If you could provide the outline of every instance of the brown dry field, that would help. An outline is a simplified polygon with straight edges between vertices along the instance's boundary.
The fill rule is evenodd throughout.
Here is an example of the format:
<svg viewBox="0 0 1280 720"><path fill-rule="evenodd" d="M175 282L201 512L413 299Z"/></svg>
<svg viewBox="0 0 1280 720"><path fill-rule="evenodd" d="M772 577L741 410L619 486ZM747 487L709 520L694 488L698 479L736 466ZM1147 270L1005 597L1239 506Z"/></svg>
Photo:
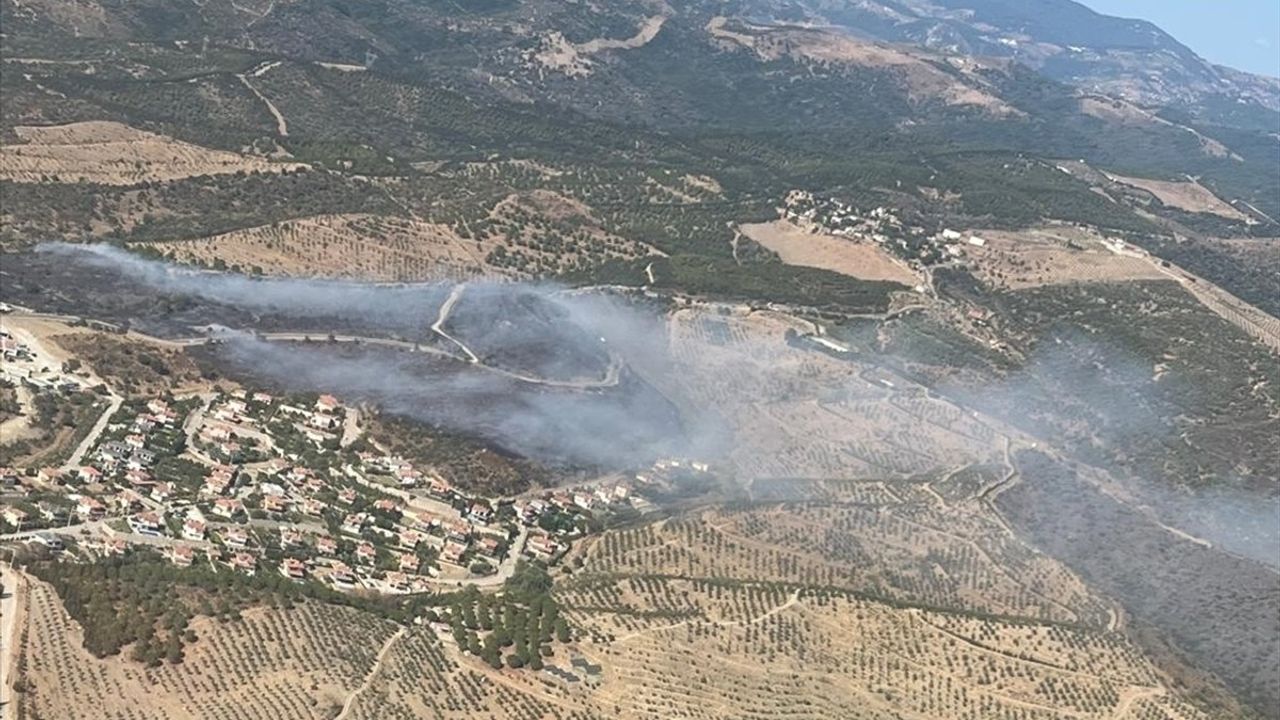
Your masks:
<svg viewBox="0 0 1280 720"><path fill-rule="evenodd" d="M962 246L967 258L978 276L993 286L1004 289L1019 289L1049 285L1084 282L1117 282L1166 278L1152 262L1142 258L1118 255L1106 249L1101 243L1101 237L1089 231L1066 227L1046 227L1019 231L975 230L974 234L987 240L986 247Z"/></svg>
<svg viewBox="0 0 1280 720"><path fill-rule="evenodd" d="M765 223L744 224L739 228L745 236L778 254L786 264L825 269L865 280L885 280L914 286L920 279L907 267L873 244L822 233L811 233L789 221L779 220Z"/></svg>
<svg viewBox="0 0 1280 720"><path fill-rule="evenodd" d="M1244 221L1250 218L1219 198L1206 188L1194 181L1166 181L1122 176L1109 173L1106 175L1113 181L1143 190L1154 196L1164 205L1194 213L1211 213L1231 220Z"/></svg>
<svg viewBox="0 0 1280 720"><path fill-rule="evenodd" d="M198 146L110 121L90 121L58 126L14 128L22 143L0 146L0 178L18 182L43 182L47 175L61 182L81 181L114 185L127 185L150 181L165 181L201 175L247 172L278 172L304 166L294 163L272 162L262 158Z"/></svg>

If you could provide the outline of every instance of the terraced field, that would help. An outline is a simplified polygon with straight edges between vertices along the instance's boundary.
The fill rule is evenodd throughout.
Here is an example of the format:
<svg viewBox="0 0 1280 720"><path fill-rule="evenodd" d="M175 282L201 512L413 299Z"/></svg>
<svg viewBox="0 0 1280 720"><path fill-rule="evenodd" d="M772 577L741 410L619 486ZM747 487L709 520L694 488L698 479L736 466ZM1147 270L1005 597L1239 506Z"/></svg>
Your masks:
<svg viewBox="0 0 1280 720"><path fill-rule="evenodd" d="M957 612L882 600L831 586L849 580L844 568L823 565L832 550L821 544L806 551L804 534L787 530L786 509L721 512L607 535L586 552L584 569L560 591L561 601L585 632L580 649L605 667L594 698L617 717L746 718L957 718L961 719L1138 718L1196 719L1209 717L1174 695L1155 666L1123 636L1099 626L1053 620L1064 609L1042 606L1036 619ZM1058 565L1033 581L1078 604L1082 615L1099 609L1078 581ZM1021 592L999 579L1000 570L969 565L989 599L999 596L1016 606ZM908 530L889 519L876 527L894 541ZM815 527L806 507L796 519ZM1019 572L1023 581L1037 573L1025 564ZM781 578L770 582L751 580L751 576ZM754 567L757 555L769 567Z"/></svg>
<svg viewBox="0 0 1280 720"><path fill-rule="evenodd" d="M205 617L191 623L198 640L189 647L181 664L149 668L119 656L99 660L82 647L82 633L48 585L32 579L21 656L21 709L29 717L87 720L100 718L145 719L207 718L221 720L245 720L285 718L330 718L372 665L380 644L395 632L395 624L351 609L308 603L291 610L254 609L245 613L242 620L223 624Z"/></svg>
<svg viewBox="0 0 1280 720"><path fill-rule="evenodd" d="M81 182L111 185L130 185L145 182L167 181L203 175L260 172L280 172L305 167L299 163L276 162L260 157L203 147L109 121L93 121L46 127L19 127L15 129L20 143L0 145L0 179L26 183L54 182L71 183Z"/></svg>

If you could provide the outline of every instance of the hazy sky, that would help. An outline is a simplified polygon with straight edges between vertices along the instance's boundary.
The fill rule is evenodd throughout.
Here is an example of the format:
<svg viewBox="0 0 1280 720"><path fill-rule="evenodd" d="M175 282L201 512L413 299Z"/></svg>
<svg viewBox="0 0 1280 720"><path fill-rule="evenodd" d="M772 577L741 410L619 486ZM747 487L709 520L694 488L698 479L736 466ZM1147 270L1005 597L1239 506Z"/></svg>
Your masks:
<svg viewBox="0 0 1280 720"><path fill-rule="evenodd" d="M1149 20L1211 62L1257 73L1280 76L1280 0L1078 0L1094 10L1108 15Z"/></svg>

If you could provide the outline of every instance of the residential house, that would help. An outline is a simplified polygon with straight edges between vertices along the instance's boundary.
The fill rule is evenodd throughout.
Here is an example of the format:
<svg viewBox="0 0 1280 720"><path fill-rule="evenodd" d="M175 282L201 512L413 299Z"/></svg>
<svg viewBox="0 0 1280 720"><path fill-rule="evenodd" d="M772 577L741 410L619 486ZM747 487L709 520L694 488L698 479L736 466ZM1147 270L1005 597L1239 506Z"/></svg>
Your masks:
<svg viewBox="0 0 1280 720"><path fill-rule="evenodd" d="M376 549L371 543L365 542L359 545L356 549L355 554L356 559L361 562L367 564L372 564L376 561L377 555Z"/></svg>
<svg viewBox="0 0 1280 720"><path fill-rule="evenodd" d="M318 536L315 541L315 547L318 554L326 556L332 556L336 554L338 550L338 543L334 538L327 536Z"/></svg>
<svg viewBox="0 0 1280 720"><path fill-rule="evenodd" d="M148 511L132 516L128 519L128 524L135 533L150 536L161 536L164 525L161 516L155 512Z"/></svg>
<svg viewBox="0 0 1280 720"><path fill-rule="evenodd" d="M401 553L398 559L398 567L401 572L410 573L417 573L420 560L414 553Z"/></svg>
<svg viewBox="0 0 1280 720"><path fill-rule="evenodd" d="M87 483L94 483L98 482L102 479L103 475L102 471L90 465L87 465L80 468L78 472L78 476L81 481Z"/></svg>
<svg viewBox="0 0 1280 720"><path fill-rule="evenodd" d="M95 498L87 496L82 496L77 500L76 513L87 520L93 521L101 519L105 515L106 509L103 503Z"/></svg>
<svg viewBox="0 0 1280 720"><path fill-rule="evenodd" d="M441 560L455 565L460 563L462 555L466 552L467 546L459 542L451 541L446 543L439 556Z"/></svg>
<svg viewBox="0 0 1280 720"><path fill-rule="evenodd" d="M241 549L248 547L249 543L249 535L247 531L241 528L234 527L226 529L222 534L222 539L225 545L232 548Z"/></svg>
<svg viewBox="0 0 1280 720"><path fill-rule="evenodd" d="M493 511L491 507L486 503L476 501L469 507L468 516L479 523L486 524L490 521Z"/></svg>
<svg viewBox="0 0 1280 720"><path fill-rule="evenodd" d="M363 513L354 513L346 516L341 527L341 531L347 534L356 535L360 535L362 530L368 519L367 515Z"/></svg>
<svg viewBox="0 0 1280 720"><path fill-rule="evenodd" d="M166 482L161 482L155 484L151 489L149 495L151 499L157 502L166 502L172 498L174 491L174 487L172 483Z"/></svg>
<svg viewBox="0 0 1280 720"><path fill-rule="evenodd" d="M421 535L418 531L412 530L404 530L399 535L399 540L400 546L409 550L414 550L421 541Z"/></svg>
<svg viewBox="0 0 1280 720"><path fill-rule="evenodd" d="M29 517L27 513L20 509L15 507L8 507L4 509L2 516L6 524L20 530L28 520Z"/></svg>
<svg viewBox="0 0 1280 720"><path fill-rule="evenodd" d="M357 579L348 566L342 563L335 563L330 567L329 578L336 585L349 588L353 586L357 583Z"/></svg>
<svg viewBox="0 0 1280 720"><path fill-rule="evenodd" d="M496 558L503 544L497 539L491 536L486 536L479 539L477 544L480 552L492 558Z"/></svg>
<svg viewBox="0 0 1280 720"><path fill-rule="evenodd" d="M288 512L290 505L289 499L276 495L266 495L263 499L262 505L265 510L275 513L283 513Z"/></svg>
<svg viewBox="0 0 1280 720"><path fill-rule="evenodd" d="M553 556L560 550L560 546L558 542L549 536L544 534L533 534L527 540L525 546L526 551L530 554L541 559L545 560Z"/></svg>
<svg viewBox="0 0 1280 720"><path fill-rule="evenodd" d="M233 518L244 510L241 502L231 498L223 497L219 497L215 499L212 510L215 515L229 519Z"/></svg>
<svg viewBox="0 0 1280 720"><path fill-rule="evenodd" d="M185 539L195 541L202 541L206 538L207 527L205 522L201 520L193 518L189 518L183 523L182 536Z"/></svg>
<svg viewBox="0 0 1280 720"><path fill-rule="evenodd" d="M448 498L452 492L452 487L448 481L438 476L433 476L430 482L430 492L435 495Z"/></svg>
<svg viewBox="0 0 1280 720"><path fill-rule="evenodd" d="M126 489L115 496L115 502L121 512L128 513L132 513L138 511L142 506L142 496L137 492L131 489Z"/></svg>
<svg viewBox="0 0 1280 720"><path fill-rule="evenodd" d="M288 578L296 580L305 580L307 573L306 564L296 558L285 558L280 567L281 574Z"/></svg>
<svg viewBox="0 0 1280 720"><path fill-rule="evenodd" d="M155 463L156 456L154 452L146 449L136 449L130 455L126 463L128 469L135 469L139 470L148 468Z"/></svg>
<svg viewBox="0 0 1280 720"><path fill-rule="evenodd" d="M205 478L201 493L210 496L219 496L224 494L230 487L232 480L230 473L219 472L216 472Z"/></svg>
<svg viewBox="0 0 1280 720"><path fill-rule="evenodd" d="M194 560L194 551L192 547L187 545L173 545L168 552L168 558L171 562L180 567L188 567L192 565Z"/></svg>
<svg viewBox="0 0 1280 720"><path fill-rule="evenodd" d="M232 568L245 573L251 576L256 573L256 559L252 554L241 552L234 555L230 564Z"/></svg>
<svg viewBox="0 0 1280 720"><path fill-rule="evenodd" d="M303 546L303 537L301 532L295 529L286 527L280 530L280 540L281 546L286 548L291 547L299 547Z"/></svg>
<svg viewBox="0 0 1280 720"><path fill-rule="evenodd" d="M221 426L206 426L201 433L202 438L209 442L225 442L230 440L233 435L229 428Z"/></svg>
<svg viewBox="0 0 1280 720"><path fill-rule="evenodd" d="M402 488L416 487L422 480L423 476L422 472L414 469L410 466L403 466L396 471L396 476Z"/></svg>
<svg viewBox="0 0 1280 720"><path fill-rule="evenodd" d="M459 520L448 524L446 528L446 534L449 539L460 541L466 541L472 533L473 529L469 523Z"/></svg>

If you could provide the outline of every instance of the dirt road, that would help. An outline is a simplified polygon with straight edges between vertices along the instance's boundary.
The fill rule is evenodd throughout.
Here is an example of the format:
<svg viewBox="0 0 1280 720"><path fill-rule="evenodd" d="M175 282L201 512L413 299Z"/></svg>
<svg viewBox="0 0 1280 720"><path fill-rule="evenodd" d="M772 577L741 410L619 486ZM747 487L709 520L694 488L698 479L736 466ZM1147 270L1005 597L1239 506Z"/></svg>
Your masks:
<svg viewBox="0 0 1280 720"><path fill-rule="evenodd" d="M443 327L452 309L460 299L465 288L465 284L458 284L453 287L448 297L441 307L436 321L431 327L432 331L460 348L468 357L470 363L479 364L480 360L467 346L446 332Z"/></svg>
<svg viewBox="0 0 1280 720"><path fill-rule="evenodd" d="M84 457L94 445L110 420L120 408L123 402L123 397L112 394L108 406L82 441L61 468L65 473L80 467Z"/></svg>
<svg viewBox="0 0 1280 720"><path fill-rule="evenodd" d="M361 685L352 692L347 698L340 713L333 720L344 720L349 714L357 698L368 689L380 670L386 656L397 641L407 633L408 628L402 627L388 639L377 655L374 663L365 677Z"/></svg>

